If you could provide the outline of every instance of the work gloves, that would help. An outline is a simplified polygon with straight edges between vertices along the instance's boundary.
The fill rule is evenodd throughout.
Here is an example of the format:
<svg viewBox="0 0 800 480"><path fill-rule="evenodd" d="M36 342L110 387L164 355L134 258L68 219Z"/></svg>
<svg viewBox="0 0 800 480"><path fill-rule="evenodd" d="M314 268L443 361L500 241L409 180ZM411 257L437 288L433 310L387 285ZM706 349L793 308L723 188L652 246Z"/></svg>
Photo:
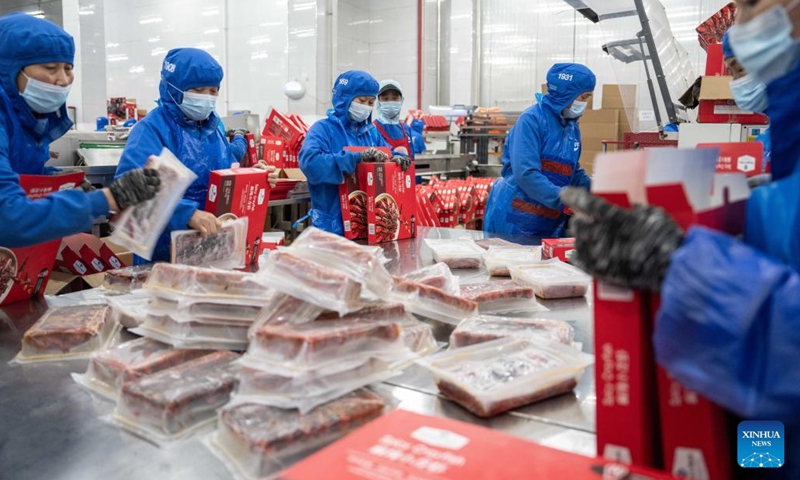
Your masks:
<svg viewBox="0 0 800 480"><path fill-rule="evenodd" d="M392 161L398 164L401 168L403 172L406 172L410 167L412 163L411 159L407 156L399 155L395 155L392 159Z"/></svg>
<svg viewBox="0 0 800 480"><path fill-rule="evenodd" d="M160 186L159 172L153 169L144 168L129 171L109 185L109 189L120 211L126 208L151 199L157 194Z"/></svg>
<svg viewBox="0 0 800 480"><path fill-rule="evenodd" d="M570 230L575 239L575 250L570 262L602 281L631 288L658 291L664 279L673 253L682 243L685 234L663 209L651 206L636 205L630 210L613 205L580 188L570 187L562 190L560 196L563 203L571 208L575 214L571 219Z"/></svg>
<svg viewBox="0 0 800 480"><path fill-rule="evenodd" d="M84 192L88 193L96 190L96 186L95 188L86 178L84 178L81 183L80 187Z"/></svg>
<svg viewBox="0 0 800 480"><path fill-rule="evenodd" d="M371 147L366 149L361 152L361 162L386 162L388 159L388 155L374 147Z"/></svg>
<svg viewBox="0 0 800 480"><path fill-rule="evenodd" d="M236 135L240 135L243 136L250 132L245 129L231 129L227 130L226 134L229 139L233 139Z"/></svg>

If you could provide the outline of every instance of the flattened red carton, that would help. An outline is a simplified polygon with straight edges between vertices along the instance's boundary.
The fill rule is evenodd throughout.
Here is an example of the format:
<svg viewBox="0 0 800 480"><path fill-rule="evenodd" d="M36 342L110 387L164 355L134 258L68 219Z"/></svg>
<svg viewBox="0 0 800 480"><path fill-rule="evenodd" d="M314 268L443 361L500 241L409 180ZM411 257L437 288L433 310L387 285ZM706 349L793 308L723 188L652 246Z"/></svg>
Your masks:
<svg viewBox="0 0 800 480"><path fill-rule="evenodd" d="M304 132L302 128L296 125L294 121L288 116L283 114L274 108L272 108L265 122L264 128L262 132L262 136L275 136L283 139L287 147L291 149L297 147L297 152L298 150L304 136Z"/></svg>
<svg viewBox="0 0 800 480"><path fill-rule="evenodd" d="M359 182L367 197L368 244L373 244L416 237L417 212L415 194L415 171L413 163L405 173L399 165L393 162L384 163L361 163L358 167Z"/></svg>
<svg viewBox="0 0 800 480"><path fill-rule="evenodd" d="M243 162L244 162L243 167L254 167L258 162L258 149L255 140L255 136L251 133L245 134L245 139L247 144L247 148Z"/></svg>
<svg viewBox="0 0 800 480"><path fill-rule="evenodd" d="M210 175L209 187L205 210L219 217L224 214L230 213L239 218L248 217L247 247L246 264L250 265L257 261L259 248L266 220L270 190L266 171L254 168L240 168L212 171Z"/></svg>
<svg viewBox="0 0 800 480"><path fill-rule="evenodd" d="M664 442L664 456L668 459L675 459L675 452L684 447L700 451L693 458L702 458L710 470L717 463L720 451L726 451L724 432L716 431L711 435L699 429L706 428L702 422L686 422L681 420L687 413L678 406L666 409L656 407L668 400L669 389L656 390L655 369L651 339L654 313L659 301L656 296L630 290L612 287L595 282L595 328L598 452L608 457L641 465L658 465L661 452L660 444ZM681 150L677 149L654 149L641 151L621 152L598 156L596 161L592 187L594 193L626 208L637 203L663 207L683 229L697 224L735 234L744 229L744 208L749 192L744 174L715 174L718 152L712 149ZM710 417L716 414L714 405L704 403L709 407L704 413ZM705 441L709 438L718 438L713 444Z"/></svg>
<svg viewBox="0 0 800 480"><path fill-rule="evenodd" d="M431 200L439 220L441 226L450 228L455 227L458 223L458 213L460 209L460 204L457 189L449 184L449 182L438 182L433 185L433 193Z"/></svg>
<svg viewBox="0 0 800 480"><path fill-rule="evenodd" d="M763 160L764 152L764 148L762 142L734 142L730 143L708 143L698 144L696 148L715 148L719 150L719 157L716 169L716 173L742 173L749 177L761 174L766 173L766 165Z"/></svg>
<svg viewBox="0 0 800 480"><path fill-rule="evenodd" d="M318 480L322 479L353 480L480 480L488 479L519 480L549 479L588 480L634 479L639 480L665 480L674 478L660 472L622 465L602 459L583 456L546 447L490 429L444 418L425 416L401 410L383 416L288 469L280 476L284 480Z"/></svg>
<svg viewBox="0 0 800 480"><path fill-rule="evenodd" d="M283 138L272 136L264 136L262 135L259 140L262 151L262 157L268 165L272 165L279 169L287 168L285 165L285 146Z"/></svg>
<svg viewBox="0 0 800 480"><path fill-rule="evenodd" d="M0 306L26 299L43 295L55 263L62 240L58 239L31 246L11 249L0 247ZM77 172L59 175L20 175L20 185L30 199L42 198L51 193L63 190L68 190L79 186L84 177L84 172Z"/></svg>
<svg viewBox="0 0 800 480"><path fill-rule="evenodd" d="M708 76L721 76L730 75L725 64L723 48L721 44L708 45L705 75Z"/></svg>
<svg viewBox="0 0 800 480"><path fill-rule="evenodd" d="M724 33L734 24L736 11L736 6L734 2L730 2L729 4L707 19L695 29L698 34L698 40L701 46L704 50L708 50L711 45L717 44L721 44Z"/></svg>
<svg viewBox="0 0 800 480"><path fill-rule="evenodd" d="M72 255L76 256L82 261L82 266L75 268L74 262L66 262L66 267L74 274L81 275L101 273L107 270L107 265L102 259L99 253L99 247L103 244L100 239L90 234L82 233L69 236L63 239L63 246L61 250L61 254L62 260L66 254L72 259ZM85 268L87 273L78 273Z"/></svg>
<svg viewBox="0 0 800 480"><path fill-rule="evenodd" d="M368 237L367 214L367 196L364 185L360 182L358 169L351 174L344 176L344 181L340 184L339 189L340 208L342 213L344 234L345 238L354 240L359 239L365 239ZM358 153L373 147L345 147L345 150ZM390 157L392 151L386 147L375 148Z"/></svg>
<svg viewBox="0 0 800 480"><path fill-rule="evenodd" d="M95 272L82 258L79 253L75 252L72 248L65 244L63 244L58 256L59 257L56 266L59 271L79 276L89 275L95 273Z"/></svg>
<svg viewBox="0 0 800 480"><path fill-rule="evenodd" d="M564 262L568 262L575 247L575 238L559 238L557 239L543 239L541 243L542 247L542 260L557 258Z"/></svg>

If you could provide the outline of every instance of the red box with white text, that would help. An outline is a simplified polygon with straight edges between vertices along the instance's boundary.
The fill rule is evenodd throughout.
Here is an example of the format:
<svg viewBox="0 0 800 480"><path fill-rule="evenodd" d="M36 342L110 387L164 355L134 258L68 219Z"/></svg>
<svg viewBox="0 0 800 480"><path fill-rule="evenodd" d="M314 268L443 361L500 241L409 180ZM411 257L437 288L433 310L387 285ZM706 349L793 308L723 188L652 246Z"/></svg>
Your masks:
<svg viewBox="0 0 800 480"><path fill-rule="evenodd" d="M557 258L564 262L568 262L575 247L575 238L559 238L557 239L543 239L541 243L542 247L542 260Z"/></svg>
<svg viewBox="0 0 800 480"><path fill-rule="evenodd" d="M368 237L368 243L373 244L404 239L416 237L416 219L417 215L414 164L405 173L399 165L393 162L377 163L362 162L358 167L358 172L360 187L366 194Z"/></svg>
<svg viewBox="0 0 800 480"><path fill-rule="evenodd" d="M254 168L240 168L211 171L210 176L208 193L205 210L217 216L230 213L239 218L248 217L247 249L246 265L256 263L266 220L270 190L266 171Z"/></svg>
<svg viewBox="0 0 800 480"><path fill-rule="evenodd" d="M769 172L768 171L768 165L763 161L764 149L762 142L732 142L730 143L706 143L698 144L696 148L715 148L719 149L719 159L716 168L716 173L742 173L749 177Z"/></svg>

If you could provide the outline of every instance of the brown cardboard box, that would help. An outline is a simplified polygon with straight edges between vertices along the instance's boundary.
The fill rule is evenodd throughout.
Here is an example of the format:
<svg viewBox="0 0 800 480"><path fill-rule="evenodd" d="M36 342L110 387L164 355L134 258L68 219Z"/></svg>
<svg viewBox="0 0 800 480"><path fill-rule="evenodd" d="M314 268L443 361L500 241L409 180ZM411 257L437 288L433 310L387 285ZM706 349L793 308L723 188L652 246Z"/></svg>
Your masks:
<svg viewBox="0 0 800 480"><path fill-rule="evenodd" d="M301 169L297 168L283 168L278 173L279 178L283 178L296 180L307 181L306 177L303 173Z"/></svg>
<svg viewBox="0 0 800 480"><path fill-rule="evenodd" d="M611 84L604 84L602 92L602 109L635 109L637 102L637 85Z"/></svg>
<svg viewBox="0 0 800 480"><path fill-rule="evenodd" d="M110 249L119 259L123 264L128 266L133 265L133 256L131 252L126 248L118 245L110 241L108 236L100 240L110 248Z"/></svg>
<svg viewBox="0 0 800 480"><path fill-rule="evenodd" d="M615 124L619 123L619 110L605 109L591 110L587 109L583 116L579 119L579 123L582 133L586 124L608 124L612 123Z"/></svg>
<svg viewBox="0 0 800 480"><path fill-rule="evenodd" d="M752 124L765 124L769 121L766 116L740 109L735 103L730 86L732 76L704 76L702 79L699 97L698 123L729 123Z"/></svg>

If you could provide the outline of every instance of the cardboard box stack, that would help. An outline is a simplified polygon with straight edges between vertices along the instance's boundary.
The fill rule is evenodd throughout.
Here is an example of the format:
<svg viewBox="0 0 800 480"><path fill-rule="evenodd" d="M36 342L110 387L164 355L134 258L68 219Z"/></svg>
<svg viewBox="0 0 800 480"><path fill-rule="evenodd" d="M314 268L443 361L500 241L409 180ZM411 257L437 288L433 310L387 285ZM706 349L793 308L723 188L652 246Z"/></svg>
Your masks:
<svg viewBox="0 0 800 480"><path fill-rule="evenodd" d="M603 150L602 141L622 141L625 133L635 131L636 124L631 124L631 119L635 120L635 115L637 100L637 85L629 85L605 84L602 89L602 107L597 110L587 110L579 122L581 132L582 152L580 163L589 175L593 174L595 157ZM608 151L615 151L617 146L609 146Z"/></svg>
<svg viewBox="0 0 800 480"><path fill-rule="evenodd" d="M295 115L287 115L280 112L276 109L272 108L266 119L259 142L261 150L261 156L268 164L273 165L280 169L299 168L299 153L308 130L307 125Z"/></svg>
<svg viewBox="0 0 800 480"><path fill-rule="evenodd" d="M653 323L660 301L657 295L613 287L600 283L595 284L595 335L597 394L597 451L604 456L628 463L660 467L663 459L666 470L691 478L729 478L734 459L728 458L727 438L722 413L717 406L688 391L655 367L652 343ZM744 231L744 207L750 191L742 174L716 174L717 152L707 149L688 150L655 149L625 152L599 157L592 187L594 193L626 208L637 202L663 207L683 229L696 224L734 234Z"/></svg>

